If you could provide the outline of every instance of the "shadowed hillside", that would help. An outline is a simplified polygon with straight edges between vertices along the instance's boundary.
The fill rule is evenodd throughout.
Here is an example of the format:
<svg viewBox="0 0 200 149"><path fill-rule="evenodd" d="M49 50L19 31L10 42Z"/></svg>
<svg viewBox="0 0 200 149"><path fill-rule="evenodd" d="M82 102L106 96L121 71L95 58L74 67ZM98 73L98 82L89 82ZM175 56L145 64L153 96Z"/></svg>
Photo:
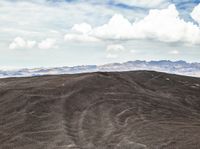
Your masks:
<svg viewBox="0 0 200 149"><path fill-rule="evenodd" d="M105 72L81 74L37 77L25 78L16 78L0 79L0 149L200 149L200 78L187 77L150 71L136 71L134 72Z"/></svg>

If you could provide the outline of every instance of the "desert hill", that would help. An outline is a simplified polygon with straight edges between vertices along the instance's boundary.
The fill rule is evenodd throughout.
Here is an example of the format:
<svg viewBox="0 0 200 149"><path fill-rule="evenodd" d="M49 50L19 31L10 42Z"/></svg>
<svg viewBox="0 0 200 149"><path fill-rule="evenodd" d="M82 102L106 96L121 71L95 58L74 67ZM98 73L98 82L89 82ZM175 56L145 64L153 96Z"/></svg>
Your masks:
<svg viewBox="0 0 200 149"><path fill-rule="evenodd" d="M100 72L80 74L57 75L20 78L12 78L0 79L0 149L200 149L200 78L188 77L157 72L151 71L133 71L131 72Z"/></svg>

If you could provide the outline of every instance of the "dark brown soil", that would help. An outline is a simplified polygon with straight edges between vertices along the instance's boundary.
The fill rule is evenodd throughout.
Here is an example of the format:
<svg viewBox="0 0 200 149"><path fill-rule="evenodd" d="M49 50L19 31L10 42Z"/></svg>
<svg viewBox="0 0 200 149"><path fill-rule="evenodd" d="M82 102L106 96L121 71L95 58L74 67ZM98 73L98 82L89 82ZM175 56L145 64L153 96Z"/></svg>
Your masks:
<svg viewBox="0 0 200 149"><path fill-rule="evenodd" d="M148 71L136 71L132 72L111 72L107 73L103 72L68 75L46 76L26 78L16 78L0 79L0 149L200 149L200 79L156 72Z"/></svg>

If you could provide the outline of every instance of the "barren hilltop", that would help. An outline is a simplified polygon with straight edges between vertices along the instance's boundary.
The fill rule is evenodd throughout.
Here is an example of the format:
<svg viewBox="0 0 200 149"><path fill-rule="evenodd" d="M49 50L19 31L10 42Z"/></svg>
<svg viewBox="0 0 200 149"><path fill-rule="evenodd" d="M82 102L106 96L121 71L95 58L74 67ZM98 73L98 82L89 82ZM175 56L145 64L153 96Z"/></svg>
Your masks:
<svg viewBox="0 0 200 149"><path fill-rule="evenodd" d="M45 76L21 78L14 78L0 79L0 149L200 149L200 78L188 77L150 71L133 71L131 72L100 72L80 74Z"/></svg>

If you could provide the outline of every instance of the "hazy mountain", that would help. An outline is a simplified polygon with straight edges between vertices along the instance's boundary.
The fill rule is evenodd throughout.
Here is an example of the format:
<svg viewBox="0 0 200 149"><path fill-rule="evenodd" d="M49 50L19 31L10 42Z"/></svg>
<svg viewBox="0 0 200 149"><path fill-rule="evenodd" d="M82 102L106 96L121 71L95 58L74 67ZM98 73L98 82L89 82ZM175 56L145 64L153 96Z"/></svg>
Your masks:
<svg viewBox="0 0 200 149"><path fill-rule="evenodd" d="M145 61L141 61L137 60L138 61L130 61L123 63L112 63L104 65L98 65L100 66L94 65L77 66L71 67L67 67L47 68L25 69L8 71L0 71L0 76L1 78L8 77L13 77L30 76L34 76L52 74L67 74L82 73L87 72L108 71L122 71L143 70L151 70L176 74L199 77L200 75L200 63L188 63L184 61L170 61L166 60L156 61L148 61L150 62Z"/></svg>
<svg viewBox="0 0 200 149"><path fill-rule="evenodd" d="M51 76L46 76L22 78L12 78L0 79L0 149L99 149L200 149L200 78L196 78L149 71L136 71L134 72L100 72L92 73ZM168 66L168 62L153 62L149 63L136 61L138 62L130 62L123 64L123 66L142 65L158 65ZM172 63L177 66L188 65L187 63L181 62ZM116 67L123 67L119 64L112 64ZM111 68L108 64L102 68ZM89 66L96 70L95 66ZM77 72L79 69L72 69ZM40 70L44 72L47 70ZM29 72L28 70L22 70Z"/></svg>

